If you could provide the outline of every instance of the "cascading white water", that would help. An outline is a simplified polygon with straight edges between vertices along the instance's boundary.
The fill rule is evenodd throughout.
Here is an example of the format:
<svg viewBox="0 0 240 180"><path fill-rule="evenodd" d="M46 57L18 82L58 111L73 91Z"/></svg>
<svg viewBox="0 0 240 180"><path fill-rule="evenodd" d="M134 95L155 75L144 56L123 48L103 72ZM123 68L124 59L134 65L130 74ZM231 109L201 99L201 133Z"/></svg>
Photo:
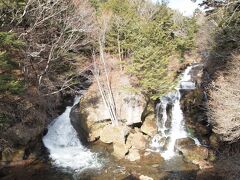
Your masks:
<svg viewBox="0 0 240 180"><path fill-rule="evenodd" d="M167 146L167 150L166 150L161 154L165 159L169 159L174 156L175 152L174 151L174 147L176 139L184 138L187 137L187 133L184 128L183 114L181 110L180 104L180 100L181 96L179 91L178 89L176 93L175 93L173 105L172 111L172 115L171 128L169 136L169 141Z"/></svg>
<svg viewBox="0 0 240 180"><path fill-rule="evenodd" d="M186 69L183 73L180 80L177 89L176 87L176 92L171 92L165 96L160 99L160 103L158 103L156 107L157 113L157 117L158 133L152 140L151 147L156 151L160 151L162 156L165 160L167 160L171 158L175 155L174 149L175 141L178 139L188 137L188 135L185 129L184 124L184 119L180 104L181 95L180 90L190 90L195 89L195 83L191 81L191 76L190 72L194 66L190 66L186 68ZM197 144L199 144L198 140L194 139ZM169 117L171 113L171 118L169 123ZM171 112L167 112L170 109ZM168 108L168 106L171 107L172 108Z"/></svg>
<svg viewBox="0 0 240 180"><path fill-rule="evenodd" d="M90 152L90 150L84 147L81 143L79 139L76 131L73 127L70 121L70 113L73 106L80 102L80 97L76 97L74 103L72 107L67 107L64 113L58 117L50 124L48 128L48 132L43 138L43 142L45 146L49 150L50 156L53 161L54 166L70 169L76 171L81 171L85 169L94 168L98 168L102 165L98 161L97 154Z"/></svg>

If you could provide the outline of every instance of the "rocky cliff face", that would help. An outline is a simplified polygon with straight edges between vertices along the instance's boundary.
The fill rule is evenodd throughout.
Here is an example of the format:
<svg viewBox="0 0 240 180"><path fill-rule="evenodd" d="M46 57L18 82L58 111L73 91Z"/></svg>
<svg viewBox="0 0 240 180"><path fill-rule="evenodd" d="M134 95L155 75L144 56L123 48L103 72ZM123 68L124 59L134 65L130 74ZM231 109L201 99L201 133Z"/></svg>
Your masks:
<svg viewBox="0 0 240 180"><path fill-rule="evenodd" d="M208 107L207 97L204 87L203 89L203 84L202 80L203 76L203 66L200 66L194 69L193 70L192 75L193 79L196 83L197 87L195 90L182 92L183 96L181 100L182 108L185 118L186 125L188 132L199 139L201 144L208 147L210 146L212 147L217 146L216 142L212 142L210 141L210 137L212 134L212 127L210 123L207 115Z"/></svg>
<svg viewBox="0 0 240 180"><path fill-rule="evenodd" d="M42 146L41 139L47 126L51 119L55 117L59 114L61 110L62 98L56 95L47 98L40 96L37 89L33 87L30 87L24 96L16 96L10 95L0 96L0 121L1 125L0 138L0 165L16 165L23 164L29 161L29 159L34 159L36 154L40 154Z"/></svg>
<svg viewBox="0 0 240 180"><path fill-rule="evenodd" d="M181 103L182 103L183 111L185 115L186 123L189 133L192 133L195 137L196 135L202 144L212 149L216 152L226 152L227 154L223 155L239 153L239 141L232 143L231 144L231 140L236 139L239 135L237 122L230 122L226 119L223 121L219 121L220 118L212 119L210 115L209 103L209 98L211 98L208 93L209 89L207 89L211 80L209 75L206 70L206 67L203 67L200 74L195 74L194 80L198 83L198 88L191 92L184 92L184 96ZM216 100L212 99L210 101L218 101L221 96L216 98ZM225 103L224 99L221 100ZM228 116L226 113L224 116ZM219 101L219 106L221 103Z"/></svg>

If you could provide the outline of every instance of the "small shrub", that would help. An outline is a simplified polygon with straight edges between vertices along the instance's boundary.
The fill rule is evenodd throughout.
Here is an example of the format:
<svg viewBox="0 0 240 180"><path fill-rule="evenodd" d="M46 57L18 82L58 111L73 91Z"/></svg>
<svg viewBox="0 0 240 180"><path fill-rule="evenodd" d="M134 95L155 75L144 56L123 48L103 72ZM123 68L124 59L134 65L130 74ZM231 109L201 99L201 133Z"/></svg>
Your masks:
<svg viewBox="0 0 240 180"><path fill-rule="evenodd" d="M0 50L0 69L7 71L5 70L10 70L15 68L17 67L17 63L10 59L6 52L5 51L1 52Z"/></svg>
<svg viewBox="0 0 240 180"><path fill-rule="evenodd" d="M24 82L20 80L16 79L17 78L13 76L15 75L4 74L2 75L0 75L0 92L3 93L10 92L8 93L19 95L23 93L25 88L24 87Z"/></svg>

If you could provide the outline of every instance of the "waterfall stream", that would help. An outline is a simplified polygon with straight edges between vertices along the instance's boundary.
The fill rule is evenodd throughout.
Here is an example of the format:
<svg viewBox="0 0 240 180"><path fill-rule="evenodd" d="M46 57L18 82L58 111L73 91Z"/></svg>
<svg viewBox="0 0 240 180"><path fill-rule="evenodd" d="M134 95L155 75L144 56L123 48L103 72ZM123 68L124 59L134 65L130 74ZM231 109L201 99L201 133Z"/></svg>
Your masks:
<svg viewBox="0 0 240 180"><path fill-rule="evenodd" d="M198 65L188 66L182 74L178 85L175 92L171 92L165 96L162 97L156 107L157 117L158 134L154 136L151 143L151 147L156 151L160 151L162 156L166 160L171 159L175 155L174 148L175 142L177 139L184 138L188 137L188 134L185 128L183 113L181 109L180 103L181 95L181 90L191 90L195 89L195 83L191 79L191 71L193 67ZM196 139L194 139L196 144L199 144L199 141Z"/></svg>
<svg viewBox="0 0 240 180"><path fill-rule="evenodd" d="M101 167L97 154L92 152L81 144L76 131L73 127L70 121L70 113L72 109L75 105L79 103L81 97L76 97L73 106L67 106L65 112L55 119L48 127L48 132L43 138L43 142L45 146L49 151L49 156L54 166L66 169L69 169L77 172L81 172L85 169L97 169ZM157 115L157 120L158 132L153 138L151 144L152 149L160 152L163 158L167 160L171 158L175 155L174 149L175 141L180 138L188 137L188 134L185 128L183 112L182 112L180 104L182 90L190 90L195 89L195 83L191 79L191 71L194 66L189 66L182 74L178 85L176 91L168 93L167 95L162 97L156 107ZM195 140L196 143L200 143L196 139Z"/></svg>
<svg viewBox="0 0 240 180"><path fill-rule="evenodd" d="M70 121L70 114L71 110L75 105L79 103L81 97L76 97L73 106L66 108L65 112L58 117L50 124L48 128L48 132L43 138L43 142L45 146L49 151L50 157L53 161L53 165L57 167L65 168L76 171L81 171L85 169L94 168L98 168L102 165L98 161L97 154L93 153L88 149L82 145L79 139L76 131L73 127Z"/></svg>

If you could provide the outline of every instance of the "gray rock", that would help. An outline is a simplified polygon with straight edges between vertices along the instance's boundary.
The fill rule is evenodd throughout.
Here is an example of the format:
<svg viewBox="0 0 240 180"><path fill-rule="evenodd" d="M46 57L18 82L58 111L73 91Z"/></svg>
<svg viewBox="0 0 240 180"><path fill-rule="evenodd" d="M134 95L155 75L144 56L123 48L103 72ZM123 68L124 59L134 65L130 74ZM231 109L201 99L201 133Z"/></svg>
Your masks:
<svg viewBox="0 0 240 180"><path fill-rule="evenodd" d="M141 127L141 131L146 134L152 137L155 135L156 135L157 131L157 129L156 120L154 114L150 114L152 115L146 117L144 123L143 121L143 125Z"/></svg>
<svg viewBox="0 0 240 180"><path fill-rule="evenodd" d="M193 162L197 162L206 161L204 160L208 159L208 149L206 147L200 146L195 145L195 141L190 138L184 138L176 140L175 147L176 150L180 152L181 152L185 159L185 160L195 163Z"/></svg>
<svg viewBox="0 0 240 180"><path fill-rule="evenodd" d="M140 154L139 150L134 148L131 148L129 151L128 156L127 154L126 159L130 160L128 161L133 161L140 160L141 157Z"/></svg>
<svg viewBox="0 0 240 180"><path fill-rule="evenodd" d="M114 143L125 144L127 134L128 136L130 129L126 125L122 125L114 126L110 124L104 127L103 128L100 133L100 140L105 143Z"/></svg>
<svg viewBox="0 0 240 180"><path fill-rule="evenodd" d="M122 74L120 77L118 73L114 73L111 77L112 77L111 85L113 97L114 97L114 102L116 106L116 113L119 120L125 121L127 125L130 125L141 122L141 117L147 104L143 95L131 93L122 87L131 87L130 78L126 75ZM103 101L101 96L96 82L94 82L90 87L85 95L81 101L81 118L88 123L92 123L104 120L111 119L110 115Z"/></svg>
<svg viewBox="0 0 240 180"><path fill-rule="evenodd" d="M86 122L82 119L81 120L80 114L79 105L75 105L72 109L70 113L71 124L72 124L74 128L77 132L80 140L83 144L87 144L89 137L89 133Z"/></svg>
<svg viewBox="0 0 240 180"><path fill-rule="evenodd" d="M139 150L143 150L147 147L148 141L147 137L142 134L143 133L137 132L135 133L128 134L130 135L128 136L126 144L130 147L134 147L134 148Z"/></svg>

